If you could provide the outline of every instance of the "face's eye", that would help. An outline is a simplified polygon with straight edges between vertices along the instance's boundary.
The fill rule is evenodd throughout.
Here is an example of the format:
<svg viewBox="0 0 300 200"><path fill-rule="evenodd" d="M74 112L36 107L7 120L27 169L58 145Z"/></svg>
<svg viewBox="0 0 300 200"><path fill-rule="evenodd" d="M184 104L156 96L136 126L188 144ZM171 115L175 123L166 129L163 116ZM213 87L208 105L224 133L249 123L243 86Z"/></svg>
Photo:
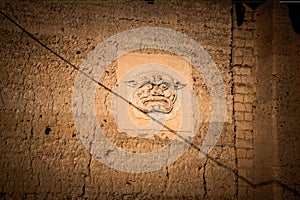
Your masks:
<svg viewBox="0 0 300 200"><path fill-rule="evenodd" d="M154 84L158 84L162 83L163 79L160 75L156 75L152 77L152 81Z"/></svg>
<svg viewBox="0 0 300 200"><path fill-rule="evenodd" d="M134 80L128 80L130 81L125 81L126 85L130 87L135 88L137 86L137 82Z"/></svg>
<svg viewBox="0 0 300 200"><path fill-rule="evenodd" d="M161 88L159 89L166 90L168 89L168 85L164 83L162 83L159 87Z"/></svg>
<svg viewBox="0 0 300 200"><path fill-rule="evenodd" d="M174 88L177 90L179 90L185 87L186 85L187 84L183 84L178 81L176 81L174 85Z"/></svg>

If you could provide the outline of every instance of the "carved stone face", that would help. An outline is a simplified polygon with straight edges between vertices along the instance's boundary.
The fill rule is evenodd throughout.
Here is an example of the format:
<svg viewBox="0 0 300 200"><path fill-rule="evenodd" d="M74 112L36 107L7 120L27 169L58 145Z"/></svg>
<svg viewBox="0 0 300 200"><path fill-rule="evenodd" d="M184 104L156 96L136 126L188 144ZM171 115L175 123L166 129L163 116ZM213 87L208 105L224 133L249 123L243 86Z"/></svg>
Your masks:
<svg viewBox="0 0 300 200"><path fill-rule="evenodd" d="M150 76L144 76L140 77L137 81L133 80L127 82L128 85L135 88L135 91L133 92L132 101L133 104L142 111L146 113L155 112L166 113L170 113L172 110L175 102L177 98L176 90L183 88L185 86L177 81L175 81L171 78L167 76L163 76L158 74L155 74Z"/></svg>

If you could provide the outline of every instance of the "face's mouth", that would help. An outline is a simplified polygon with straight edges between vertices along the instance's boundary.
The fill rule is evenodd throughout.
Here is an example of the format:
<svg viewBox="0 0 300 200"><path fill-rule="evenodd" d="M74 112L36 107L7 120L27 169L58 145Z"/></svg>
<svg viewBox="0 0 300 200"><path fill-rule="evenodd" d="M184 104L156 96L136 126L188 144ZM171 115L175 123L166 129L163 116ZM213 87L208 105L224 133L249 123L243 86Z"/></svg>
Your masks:
<svg viewBox="0 0 300 200"><path fill-rule="evenodd" d="M146 106L152 105L152 104L156 105L154 104L159 104L165 107L169 107L170 105L170 104L167 100L163 99L149 99L151 100L147 100L143 101L143 105Z"/></svg>
<svg viewBox="0 0 300 200"><path fill-rule="evenodd" d="M143 102L143 106L147 112L156 112L169 113L172 109L173 107L169 101L165 99L150 99L148 100L144 100Z"/></svg>
<svg viewBox="0 0 300 200"><path fill-rule="evenodd" d="M133 95L133 103L142 111L146 113L155 112L166 113L166 114L171 112L173 108L174 104L176 100L176 95L174 90L170 88L165 85L159 84L160 85L154 84L149 84L149 83L142 86L135 91Z"/></svg>

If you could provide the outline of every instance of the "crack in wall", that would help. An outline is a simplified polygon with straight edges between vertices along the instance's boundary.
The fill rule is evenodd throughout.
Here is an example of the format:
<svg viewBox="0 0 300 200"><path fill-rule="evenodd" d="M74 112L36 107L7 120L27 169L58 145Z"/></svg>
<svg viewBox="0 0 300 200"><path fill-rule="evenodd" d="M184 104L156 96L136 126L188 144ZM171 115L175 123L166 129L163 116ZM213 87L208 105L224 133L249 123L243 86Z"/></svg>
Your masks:
<svg viewBox="0 0 300 200"><path fill-rule="evenodd" d="M168 167L166 167L166 172L165 176L166 176L165 186L166 190L169 184L170 178L169 170L168 172Z"/></svg>
<svg viewBox="0 0 300 200"><path fill-rule="evenodd" d="M207 185L205 173L206 173L206 167L208 159L206 157L206 160L203 166L203 172L202 176L203 182L203 190L204 192L203 197L206 198L207 198L208 194L207 196Z"/></svg>
<svg viewBox="0 0 300 200"><path fill-rule="evenodd" d="M90 171L92 156L93 155L89 154L88 165L87 164L88 174L86 175L84 175L84 182L82 188L82 192L80 196L80 197L84 197L86 192L86 179L90 177L91 175Z"/></svg>
<svg viewBox="0 0 300 200"><path fill-rule="evenodd" d="M239 188L238 169L237 149L236 146L236 127L235 110L235 106L234 89L235 85L234 83L233 64L233 54L234 36L234 19L235 9L234 4L235 3L231 2L231 28L230 47L230 66L231 84L231 88L230 92L232 97L232 119L234 130L234 136L233 143L235 159L235 168L236 166L235 173L235 188L236 186L235 198L238 198L238 194L239 192L238 188Z"/></svg>

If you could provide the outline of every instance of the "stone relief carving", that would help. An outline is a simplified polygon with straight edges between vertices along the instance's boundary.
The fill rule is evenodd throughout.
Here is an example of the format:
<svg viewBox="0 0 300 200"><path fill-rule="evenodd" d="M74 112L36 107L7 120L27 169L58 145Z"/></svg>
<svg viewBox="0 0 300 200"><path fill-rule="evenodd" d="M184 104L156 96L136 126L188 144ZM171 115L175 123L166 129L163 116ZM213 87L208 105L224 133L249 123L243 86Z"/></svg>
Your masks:
<svg viewBox="0 0 300 200"><path fill-rule="evenodd" d="M135 106L132 106L116 96L112 96L112 104L113 112L117 120L119 129L132 137L145 138L151 138L155 135L161 138L172 138L177 137L167 129L169 128L175 131L179 130L185 133L185 137L192 133L194 125L193 117L194 109L193 110L195 100L189 86L188 75L190 75L190 71L186 69L186 74L182 74L172 67L155 63L150 63L137 65L139 63L133 63L137 66L126 70L123 68L117 68L118 81L115 86L114 91ZM122 67L127 66L127 62L122 62ZM129 58L133 60L140 57L136 56Z"/></svg>
<svg viewBox="0 0 300 200"><path fill-rule="evenodd" d="M183 84L166 75L158 74L159 73L154 73L150 75L144 75L139 77L135 80L126 81L126 84L130 87L135 89L132 96L132 102L137 108L145 113L149 113L156 112L163 113L167 114L171 112L173 108L177 98L177 91L185 87L185 84Z"/></svg>

